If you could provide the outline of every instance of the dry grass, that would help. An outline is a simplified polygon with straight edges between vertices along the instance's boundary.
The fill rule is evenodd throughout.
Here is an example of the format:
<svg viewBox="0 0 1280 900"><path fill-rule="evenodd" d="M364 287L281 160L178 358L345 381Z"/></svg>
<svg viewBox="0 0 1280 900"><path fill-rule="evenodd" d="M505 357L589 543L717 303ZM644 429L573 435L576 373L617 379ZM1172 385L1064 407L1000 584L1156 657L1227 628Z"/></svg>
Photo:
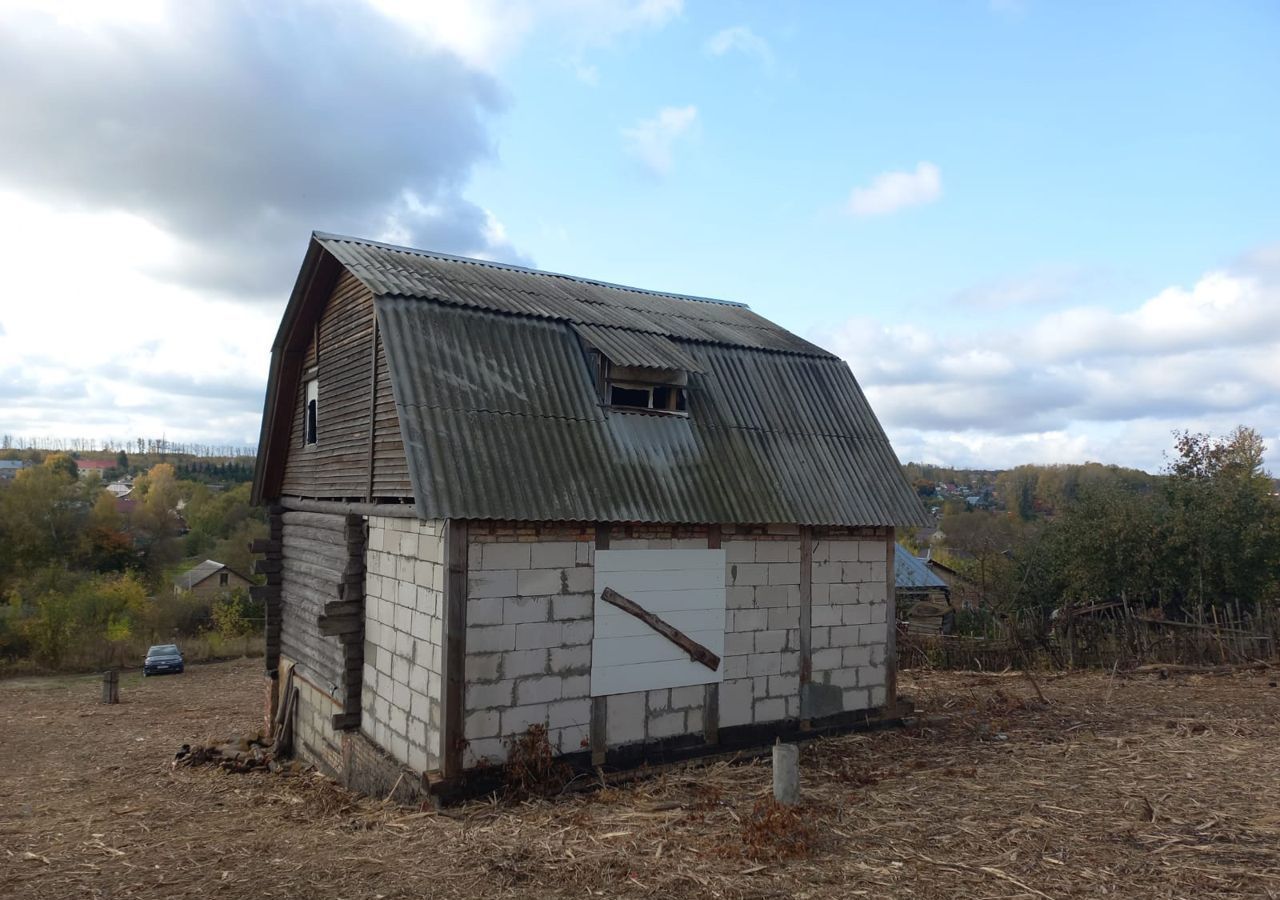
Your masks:
<svg viewBox="0 0 1280 900"><path fill-rule="evenodd" d="M178 745L255 729L261 684L257 662L193 666L184 677L123 681L121 706L101 707L93 680L57 679L0 685L0 897L170 898L180 896L304 898L597 896L708 897L1280 897L1280 694L1275 673L1131 678L1086 673L1044 680L1045 707L1021 677L948 673L903 678L924 711L917 727L816 742L802 752L804 805L795 816L771 808L766 763L693 767L598 792L511 804L478 802L443 812L414 812L354 798L320 778L170 768Z"/></svg>

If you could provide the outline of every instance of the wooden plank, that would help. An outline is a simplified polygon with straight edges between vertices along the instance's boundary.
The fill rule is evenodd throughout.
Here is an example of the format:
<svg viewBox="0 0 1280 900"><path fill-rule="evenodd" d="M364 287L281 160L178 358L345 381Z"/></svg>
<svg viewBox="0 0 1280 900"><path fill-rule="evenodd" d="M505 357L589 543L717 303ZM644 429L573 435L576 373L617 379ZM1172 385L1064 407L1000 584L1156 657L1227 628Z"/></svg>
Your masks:
<svg viewBox="0 0 1280 900"><path fill-rule="evenodd" d="M805 684L812 682L812 644L811 640L813 547L812 529L806 526L801 528L800 565L800 624L799 628L800 670L800 680L802 696Z"/></svg>
<svg viewBox="0 0 1280 900"><path fill-rule="evenodd" d="M720 683L709 683L704 686L703 719L704 741L709 744L717 744L719 740L719 701Z"/></svg>
<svg viewBox="0 0 1280 900"><path fill-rule="evenodd" d="M703 645L694 640L662 619L611 588L607 587L601 592L601 599L610 604L619 608L644 622L664 637L682 649L694 660L705 666L714 672L720 667L720 657Z"/></svg>
<svg viewBox="0 0 1280 900"><path fill-rule="evenodd" d="M446 525L445 550L448 565L445 584L445 616L443 625L445 638L444 683L443 687L444 717L440 755L442 772L447 778L461 773L464 732L465 658L466 654L466 615L468 560L468 523L464 520L448 520Z"/></svg>
<svg viewBox="0 0 1280 900"><path fill-rule="evenodd" d="M370 343L369 377L368 450L367 483L365 495L366 499L371 502L374 496L375 466L376 459L375 454L377 431L377 357L379 345L379 330L375 312L371 309L373 316L373 331Z"/></svg>
<svg viewBox="0 0 1280 900"><path fill-rule="evenodd" d="M718 524L708 525L708 532L707 545L708 549L720 549L722 541L722 527Z"/></svg>
<svg viewBox="0 0 1280 900"><path fill-rule="evenodd" d="M607 698L602 696L592 697L589 737L592 765L599 767L605 764L607 753Z"/></svg>
<svg viewBox="0 0 1280 900"><path fill-rule="evenodd" d="M290 497L283 497L280 502L291 510L308 511L317 513L338 514L354 513L363 515L384 516L398 518L417 518L416 508L413 504L349 502Z"/></svg>
<svg viewBox="0 0 1280 900"><path fill-rule="evenodd" d="M886 613L887 629L885 658L886 662L886 707L893 708L897 702L897 674L898 664L896 643L897 639L895 551L896 546L895 529L890 528L886 541L887 546L886 555L887 582L886 589Z"/></svg>

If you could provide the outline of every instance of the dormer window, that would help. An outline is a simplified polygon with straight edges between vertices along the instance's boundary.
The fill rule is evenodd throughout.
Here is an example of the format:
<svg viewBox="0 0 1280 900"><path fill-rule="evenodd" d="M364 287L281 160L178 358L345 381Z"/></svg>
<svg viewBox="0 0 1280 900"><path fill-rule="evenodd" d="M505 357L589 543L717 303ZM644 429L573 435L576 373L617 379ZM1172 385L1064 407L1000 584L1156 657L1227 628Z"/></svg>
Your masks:
<svg viewBox="0 0 1280 900"><path fill-rule="evenodd" d="M304 432L304 443L307 447L317 444L318 426L318 382L317 378L310 378L305 385Z"/></svg>
<svg viewBox="0 0 1280 900"><path fill-rule="evenodd" d="M574 328L588 351L602 403L613 409L685 416L689 415L688 394L690 374L702 371L696 359L669 336L615 327L577 323Z"/></svg>
<svg viewBox="0 0 1280 900"><path fill-rule="evenodd" d="M617 381L609 380L609 405L621 408L673 413L687 413L686 387L675 384L647 384L639 382Z"/></svg>
<svg viewBox="0 0 1280 900"><path fill-rule="evenodd" d="M683 371L663 369L618 366L605 361L606 402L613 408L667 414L688 415L687 391L688 374Z"/></svg>

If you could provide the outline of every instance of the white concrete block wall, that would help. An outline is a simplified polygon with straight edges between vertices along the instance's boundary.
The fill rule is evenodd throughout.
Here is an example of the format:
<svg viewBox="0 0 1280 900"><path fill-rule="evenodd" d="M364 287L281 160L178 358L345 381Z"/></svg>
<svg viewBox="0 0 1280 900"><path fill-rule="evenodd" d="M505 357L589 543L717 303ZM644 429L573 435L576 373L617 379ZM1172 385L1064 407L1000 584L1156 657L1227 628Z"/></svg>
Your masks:
<svg viewBox="0 0 1280 900"><path fill-rule="evenodd" d="M583 750L588 739L591 710L590 680L594 543L586 532L522 529L494 535L475 535L468 548L468 584L464 714L465 766L474 766L483 759L495 764L506 759L506 742L526 731L531 724L546 724L551 747L560 754Z"/></svg>
<svg viewBox="0 0 1280 900"><path fill-rule="evenodd" d="M553 750L562 754L586 750L589 737L594 528L522 525L472 535L469 548L464 766L504 761L507 742L536 722L546 723ZM799 718L800 712L800 530L777 525L766 533L725 533L727 601L723 683L719 689L719 725L727 727ZM838 686L845 712L875 707L886 701L887 581L887 537L870 535L813 542L811 645L814 683ZM705 687L697 686L608 696L606 702L609 747L703 732ZM621 537L614 533L610 549L706 549L706 537Z"/></svg>
<svg viewBox="0 0 1280 900"><path fill-rule="evenodd" d="M886 655L888 634L887 561L888 542L885 538L816 540L813 549L813 572L811 622L812 679L815 684L836 685L842 689L844 711L874 708L886 703L887 668Z"/></svg>
<svg viewBox="0 0 1280 900"><path fill-rule="evenodd" d="M727 588L724 678L719 697L719 724L723 728L799 717L800 711L800 539L798 535L725 536L722 545L726 552L726 582Z"/></svg>
<svg viewBox="0 0 1280 900"><path fill-rule="evenodd" d="M442 719L444 580L444 522L370 516L366 556L366 611L361 730L395 759L420 772L439 768Z"/></svg>

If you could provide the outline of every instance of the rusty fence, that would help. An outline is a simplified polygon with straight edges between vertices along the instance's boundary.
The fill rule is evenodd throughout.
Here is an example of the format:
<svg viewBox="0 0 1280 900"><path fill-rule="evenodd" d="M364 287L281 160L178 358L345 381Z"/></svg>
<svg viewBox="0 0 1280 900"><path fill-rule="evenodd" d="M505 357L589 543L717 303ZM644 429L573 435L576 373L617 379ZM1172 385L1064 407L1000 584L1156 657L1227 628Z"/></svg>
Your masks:
<svg viewBox="0 0 1280 900"><path fill-rule="evenodd" d="M1280 643L1280 603L1261 605L1253 613L1235 608L1209 607L1192 621L1172 621L1116 604L1094 606L1053 617L1023 614L1003 616L990 622L982 635L947 635L923 633L900 627L897 643L899 666L904 669L927 668L990 671L1024 667L1051 669L1132 667L1145 664L1230 665L1275 661Z"/></svg>

